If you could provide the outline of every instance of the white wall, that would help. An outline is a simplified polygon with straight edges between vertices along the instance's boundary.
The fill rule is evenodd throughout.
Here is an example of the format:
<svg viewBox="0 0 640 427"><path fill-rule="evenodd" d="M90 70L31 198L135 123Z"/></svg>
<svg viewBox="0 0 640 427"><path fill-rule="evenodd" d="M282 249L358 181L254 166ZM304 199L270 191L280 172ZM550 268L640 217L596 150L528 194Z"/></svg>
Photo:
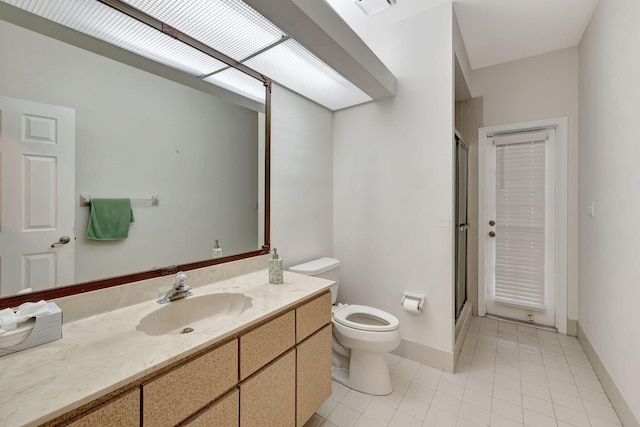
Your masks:
<svg viewBox="0 0 640 427"><path fill-rule="evenodd" d="M134 205L135 221L126 240L114 242L97 242L84 239L90 209L76 205L76 282L210 258L212 239L219 239L225 255L258 249L257 209L257 113L195 90L7 23L0 20L0 95L76 108L76 202L78 193L88 193L98 197L150 197L153 193L160 196L159 207Z"/></svg>
<svg viewBox="0 0 640 427"><path fill-rule="evenodd" d="M335 256L342 261L339 301L369 305L391 312L400 319L402 338L419 346L404 350L420 351L427 347L452 358L453 343L453 92L452 5L448 3L369 35L364 40L398 78L395 98L370 103L335 112L334 121L334 242ZM403 290L410 290L427 294L426 311L416 316L403 311L400 304ZM407 355L415 359L426 358L423 363L442 366L442 360L433 360L423 351L422 356L416 353Z"/></svg>
<svg viewBox="0 0 640 427"><path fill-rule="evenodd" d="M271 138L271 246L276 247L284 260L285 268L317 258L333 255L333 158L332 137L333 113L325 108L296 94L281 86L274 84L272 95Z"/></svg>
<svg viewBox="0 0 640 427"><path fill-rule="evenodd" d="M638 141L640 133L640 57L637 50L640 45L640 3L636 0L601 0L583 37L580 47L580 190L579 194L580 210L580 309L579 324L635 416L637 424L640 419L640 371L637 364L640 359L640 332L637 315L640 298L640 264L638 260L638 243L640 239L640 198L637 190L640 180L640 145ZM586 209L589 202L595 202L595 217L587 217Z"/></svg>
<svg viewBox="0 0 640 427"><path fill-rule="evenodd" d="M484 126L490 126L537 120L564 116L568 116L568 190L566 195L568 203L568 319L575 321L578 319L578 178L578 48L574 47L472 71L472 93L474 97L484 97Z"/></svg>
<svg viewBox="0 0 640 427"><path fill-rule="evenodd" d="M455 73L454 86L455 84L455 99L458 101L467 99L471 97L472 71L459 24L454 11L453 20L453 47L455 58L457 62Z"/></svg>

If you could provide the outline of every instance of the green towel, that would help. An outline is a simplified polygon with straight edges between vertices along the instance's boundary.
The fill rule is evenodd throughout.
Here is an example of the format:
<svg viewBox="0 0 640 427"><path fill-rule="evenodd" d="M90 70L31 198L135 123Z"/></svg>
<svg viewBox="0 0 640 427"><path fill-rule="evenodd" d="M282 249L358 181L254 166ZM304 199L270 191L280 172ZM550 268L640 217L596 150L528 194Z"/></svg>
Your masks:
<svg viewBox="0 0 640 427"><path fill-rule="evenodd" d="M132 209L130 199L91 199L90 204L90 215L86 238L96 240L118 240L127 238L130 224L134 222L134 218Z"/></svg>

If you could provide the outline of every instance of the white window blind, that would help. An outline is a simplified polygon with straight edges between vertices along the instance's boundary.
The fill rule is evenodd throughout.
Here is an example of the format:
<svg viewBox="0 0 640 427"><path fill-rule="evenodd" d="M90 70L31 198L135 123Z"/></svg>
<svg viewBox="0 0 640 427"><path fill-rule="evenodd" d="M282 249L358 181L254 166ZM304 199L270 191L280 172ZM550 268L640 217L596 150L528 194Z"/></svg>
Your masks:
<svg viewBox="0 0 640 427"><path fill-rule="evenodd" d="M496 269L495 302L535 309L545 309L545 148L546 132L531 132L527 134L515 134L495 137L496 153Z"/></svg>

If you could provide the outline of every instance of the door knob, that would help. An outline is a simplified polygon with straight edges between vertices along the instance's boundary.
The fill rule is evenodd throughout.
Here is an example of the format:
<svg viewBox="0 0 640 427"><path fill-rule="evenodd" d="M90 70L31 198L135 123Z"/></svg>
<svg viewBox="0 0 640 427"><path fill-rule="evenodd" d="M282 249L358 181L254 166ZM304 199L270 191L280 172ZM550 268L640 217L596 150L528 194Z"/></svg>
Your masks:
<svg viewBox="0 0 640 427"><path fill-rule="evenodd" d="M489 223L490 226L495 226L495 222L494 220L490 220Z"/></svg>
<svg viewBox="0 0 640 427"><path fill-rule="evenodd" d="M59 242L53 242L55 243L51 244L51 248L53 248L57 245L61 245L68 244L70 241L71 240L69 236L63 236L57 241Z"/></svg>
<svg viewBox="0 0 640 427"><path fill-rule="evenodd" d="M496 234L494 231L490 231L488 234L490 238L491 237L494 238Z"/></svg>

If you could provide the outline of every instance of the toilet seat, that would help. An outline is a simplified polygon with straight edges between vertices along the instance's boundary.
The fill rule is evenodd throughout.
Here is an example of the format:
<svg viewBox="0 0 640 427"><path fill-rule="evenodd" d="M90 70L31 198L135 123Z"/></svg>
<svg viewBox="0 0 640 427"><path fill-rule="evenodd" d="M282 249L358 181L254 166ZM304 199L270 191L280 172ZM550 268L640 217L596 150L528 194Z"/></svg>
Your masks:
<svg viewBox="0 0 640 427"><path fill-rule="evenodd" d="M373 307L358 305L341 304L332 308L332 312L333 320L347 327L365 331L379 332L392 331L399 328L399 320L391 314Z"/></svg>

